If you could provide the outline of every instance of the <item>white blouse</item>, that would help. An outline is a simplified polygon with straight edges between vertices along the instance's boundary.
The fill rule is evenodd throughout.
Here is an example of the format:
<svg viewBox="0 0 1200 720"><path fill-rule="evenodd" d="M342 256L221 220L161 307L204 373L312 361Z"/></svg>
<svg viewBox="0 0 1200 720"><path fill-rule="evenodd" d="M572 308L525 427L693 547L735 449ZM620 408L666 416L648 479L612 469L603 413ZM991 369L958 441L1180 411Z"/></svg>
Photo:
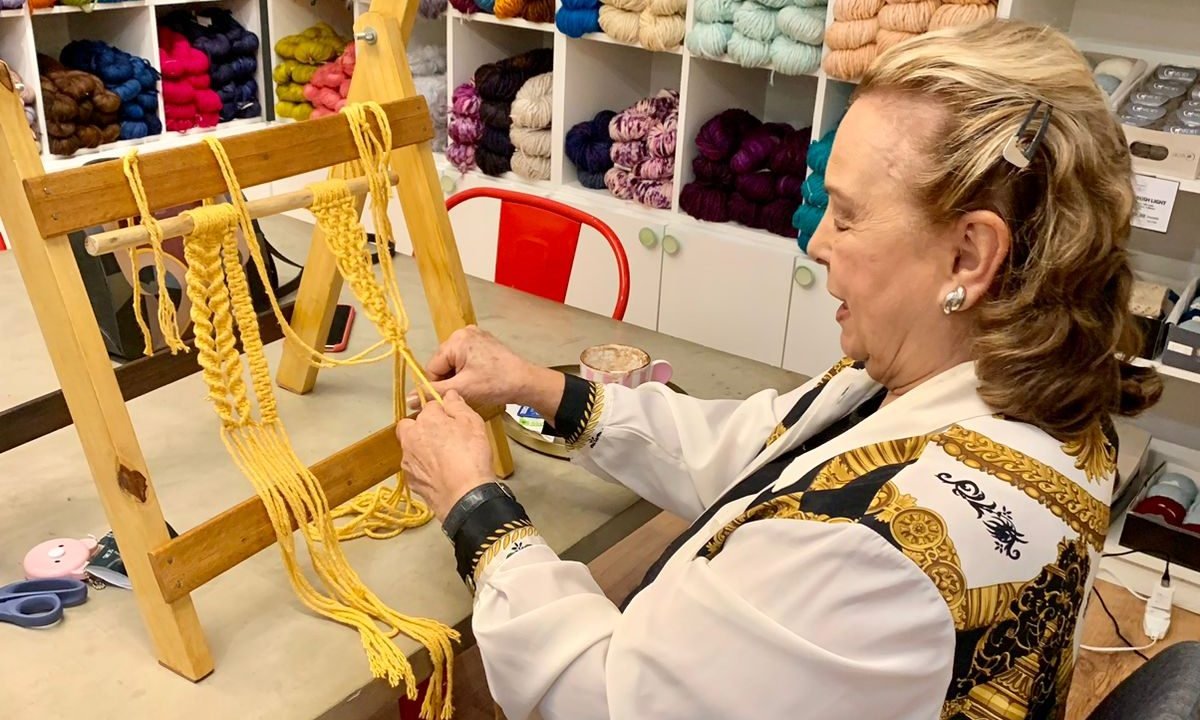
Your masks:
<svg viewBox="0 0 1200 720"><path fill-rule="evenodd" d="M769 518L740 526L711 560L697 555L714 534L753 503L753 496L731 500L671 556L655 579L621 612L603 593L584 565L561 560L539 537L520 542L482 569L477 585L473 624L491 692L509 720L628 720L872 719L927 720L939 717L951 679L956 627L943 595L925 572L876 532L859 524ZM833 377L801 419L766 449L763 444L800 397L821 382L816 379L784 395L765 390L744 401L709 401L676 394L662 385L608 386L595 442L572 459L600 476L619 482L661 508L693 521L732 484L841 417L881 389L860 370ZM940 376L885 406L842 435L795 458L775 484L780 488L839 452L876 440L936 431L960 420L990 416L974 391L974 368L967 364ZM895 480L924 501L957 503L918 463L901 471ZM990 538L983 532L979 541L956 538L964 569L978 566L995 575ZM1030 565L1047 561L1033 551L1013 577L1028 578ZM1025 496L1014 490L1005 504L1018 507ZM971 544L980 545L978 562L972 560ZM1032 520L1020 523L1027 538Z"/></svg>

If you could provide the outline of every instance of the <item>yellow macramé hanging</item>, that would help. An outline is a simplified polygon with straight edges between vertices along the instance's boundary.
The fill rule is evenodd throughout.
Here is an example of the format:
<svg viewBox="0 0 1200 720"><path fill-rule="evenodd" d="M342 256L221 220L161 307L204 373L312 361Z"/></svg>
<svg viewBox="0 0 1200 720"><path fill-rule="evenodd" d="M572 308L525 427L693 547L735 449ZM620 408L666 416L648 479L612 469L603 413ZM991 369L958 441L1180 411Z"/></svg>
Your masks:
<svg viewBox="0 0 1200 720"><path fill-rule="evenodd" d="M221 421L221 436L231 457L253 486L268 511L293 589L305 604L319 614L358 629L373 674L395 686L405 681L409 699L417 697L411 664L391 639L401 632L421 643L429 652L433 667L421 717L452 717L452 644L460 636L451 628L436 621L405 616L389 608L364 585L345 559L338 540L364 536L384 538L429 521L432 513L411 494L400 476L395 487L367 492L335 510L330 508L319 482L295 454L281 422L246 275L238 250L238 230L249 238L254 236L250 217L228 157L216 138L205 138L226 180L232 204L211 204L183 213L191 218L195 229L184 239L188 293L198 358L209 397ZM409 325L389 252L379 252L382 282L375 279L365 231L344 177L336 177L310 186L314 196L312 210L343 276L380 334L381 341L348 360L332 359L303 342L291 329L269 285L261 251L252 241L247 244L283 333L298 344L315 365L327 367L393 359L395 417L399 419L405 411L406 370L413 370L420 394L442 401L407 347L406 335ZM367 176L379 247L388 247L393 235L387 214L391 133L385 113L377 103L363 103L344 108L361 157L352 170ZM299 568L292 528L293 520L301 529L320 587L314 586ZM144 220L151 218L134 153L125 162L126 174ZM240 335L245 353L245 369L235 343ZM161 254L161 231L151 250ZM333 521L340 516L350 520L338 529ZM373 116L380 132L373 134L368 117ZM259 409L255 419L251 398ZM249 393L243 372L250 377Z"/></svg>

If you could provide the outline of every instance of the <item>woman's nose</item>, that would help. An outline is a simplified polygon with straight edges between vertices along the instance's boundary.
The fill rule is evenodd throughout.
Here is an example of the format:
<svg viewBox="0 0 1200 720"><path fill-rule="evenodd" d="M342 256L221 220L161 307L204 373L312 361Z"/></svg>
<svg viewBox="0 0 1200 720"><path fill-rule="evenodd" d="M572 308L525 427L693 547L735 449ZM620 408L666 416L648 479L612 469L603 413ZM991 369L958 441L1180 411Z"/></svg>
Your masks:
<svg viewBox="0 0 1200 720"><path fill-rule="evenodd" d="M831 237L832 230L830 226L831 222L826 212L809 242L806 249L806 253L820 264L828 266L831 247Z"/></svg>

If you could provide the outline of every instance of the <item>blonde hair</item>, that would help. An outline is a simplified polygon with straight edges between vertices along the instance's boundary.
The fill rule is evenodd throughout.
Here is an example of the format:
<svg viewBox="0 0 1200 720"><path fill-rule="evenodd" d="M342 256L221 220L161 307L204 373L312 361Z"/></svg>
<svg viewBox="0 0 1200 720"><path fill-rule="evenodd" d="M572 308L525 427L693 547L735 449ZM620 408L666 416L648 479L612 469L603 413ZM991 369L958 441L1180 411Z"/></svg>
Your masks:
<svg viewBox="0 0 1200 720"><path fill-rule="evenodd" d="M1034 424L1064 440L1089 436L1112 414L1135 415L1157 402L1163 387L1155 370L1134 367L1117 358L1134 356L1140 346L1139 332L1128 309L1133 277L1125 248L1134 203L1131 160L1123 134L1080 51L1059 31L1018 22L996 21L974 26L931 32L883 52L863 78L855 97L878 93L897 93L940 106L943 120L923 140L921 169L910 184L934 223L950 222L967 211L993 210L1008 223L1013 239L1008 259L975 312L977 319L972 346L983 399L1000 414ZM1003 159L1003 147L1020 129L1037 101L1053 107L1048 129L1024 170ZM1024 136L1023 149L1040 122L1036 119Z"/></svg>

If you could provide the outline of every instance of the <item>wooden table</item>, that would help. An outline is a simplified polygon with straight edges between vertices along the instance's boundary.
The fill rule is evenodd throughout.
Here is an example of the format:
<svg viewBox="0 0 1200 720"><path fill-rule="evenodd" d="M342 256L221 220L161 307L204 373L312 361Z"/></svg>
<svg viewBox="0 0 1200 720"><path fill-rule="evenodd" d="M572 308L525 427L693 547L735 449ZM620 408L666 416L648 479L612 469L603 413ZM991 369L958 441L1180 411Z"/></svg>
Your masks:
<svg viewBox="0 0 1200 720"><path fill-rule="evenodd" d="M0 716L8 720L63 718L83 714L91 718L280 718L364 718L392 703L399 692L372 680L356 633L308 612L293 594L273 547L215 580L193 595L215 658L215 674L194 685L156 664L130 594L114 587L92 593L86 605L68 610L63 624L40 632L0 623ZM743 397L766 386L791 388L803 377L474 279L470 284L480 323L534 361L546 365L571 364L589 344L612 341L633 343L676 364L676 382L690 394L707 397ZM169 523L182 531L253 493L224 452L198 374L132 400L129 408ZM49 538L101 535L109 530L74 432L68 427L0 455L0 584L19 579L21 558L30 547ZM657 512L625 489L603 482L566 462L513 447L518 470L510 483L553 548L586 563ZM454 573L453 551L435 523L388 541L356 540L345 545L350 560L369 586L400 612L429 617L469 630L470 596ZM390 365L323 371L314 393L302 398L279 390L281 414L300 457L310 463L390 422ZM58 388L10 253L0 253L0 325L5 331L6 349L0 379L0 407L9 407ZM412 260L398 257L398 271L413 324L409 339L418 357L428 357L436 344ZM377 336L362 314L352 333L351 352L370 344ZM402 645L420 666L418 646L405 638ZM276 367L280 343L267 348L272 367Z"/></svg>

